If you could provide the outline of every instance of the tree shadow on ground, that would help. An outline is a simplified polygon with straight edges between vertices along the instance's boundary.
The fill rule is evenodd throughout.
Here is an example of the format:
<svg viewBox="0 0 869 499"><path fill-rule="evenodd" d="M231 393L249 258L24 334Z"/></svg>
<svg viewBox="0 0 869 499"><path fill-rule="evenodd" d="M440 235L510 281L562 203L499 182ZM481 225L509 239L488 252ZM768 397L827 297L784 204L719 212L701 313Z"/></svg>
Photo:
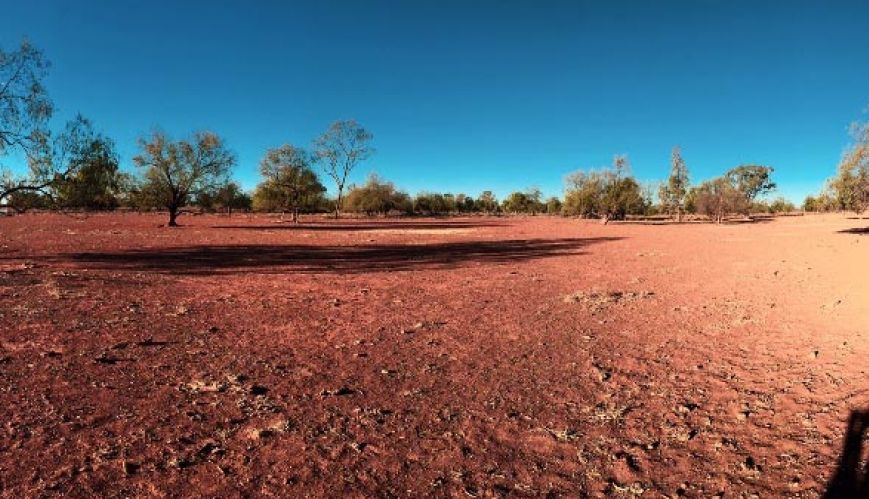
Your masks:
<svg viewBox="0 0 869 499"><path fill-rule="evenodd" d="M614 237L542 240L505 240L439 243L420 245L369 245L347 246L281 245L249 245L195 246L103 252L72 253L55 257L59 261L72 261L93 269L140 271L190 275L205 275L247 272L270 273L300 272L317 273L358 273L400 271L423 269L448 269L470 264L512 263L550 257L582 254L582 248L593 244L618 240Z"/></svg>
<svg viewBox="0 0 869 499"><path fill-rule="evenodd" d="M289 221L276 221L268 225L259 224L255 225L218 225L211 228L218 229L263 230L288 230L311 231L363 231L386 230L415 230L464 229L494 227L503 227L509 224L486 221L397 221L367 222L354 223L338 222L330 223L326 222L302 223L295 224Z"/></svg>
<svg viewBox="0 0 869 499"><path fill-rule="evenodd" d="M831 480L823 497L827 499L844 498L864 498L869 497L869 463L861 463L863 452L863 442L869 432L869 409L861 411L857 410L851 412L845 436L843 448L837 469Z"/></svg>
<svg viewBox="0 0 869 499"><path fill-rule="evenodd" d="M862 228L855 228L845 229L837 231L838 233L853 234L862 235L869 234L869 227L864 227Z"/></svg>

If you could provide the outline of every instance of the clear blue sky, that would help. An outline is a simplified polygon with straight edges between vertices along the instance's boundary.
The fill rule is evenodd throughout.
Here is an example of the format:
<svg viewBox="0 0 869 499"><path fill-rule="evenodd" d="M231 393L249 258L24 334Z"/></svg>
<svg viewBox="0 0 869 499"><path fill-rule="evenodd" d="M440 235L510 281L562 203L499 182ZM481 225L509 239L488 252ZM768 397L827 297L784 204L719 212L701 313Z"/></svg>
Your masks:
<svg viewBox="0 0 869 499"><path fill-rule="evenodd" d="M679 143L695 181L714 176L742 162L773 164L782 194L798 201L832 174L848 139L847 124L864 118L869 99L869 2L593 1L317 1L305 2L0 0L0 45L9 50L25 35L54 63L48 85L61 121L80 111L115 140L127 168L138 138L157 125L176 137L204 127L222 134L240 158L235 175L247 189L257 184L257 164L265 149L287 143L306 145L335 118L355 118L375 134L376 155L353 175L359 182L373 169L412 193L422 189L476 194L487 188L501 195L536 184L548 194L561 194L564 175L575 169L606 165L615 153L628 153L637 178L649 180L667 176L670 148Z"/></svg>

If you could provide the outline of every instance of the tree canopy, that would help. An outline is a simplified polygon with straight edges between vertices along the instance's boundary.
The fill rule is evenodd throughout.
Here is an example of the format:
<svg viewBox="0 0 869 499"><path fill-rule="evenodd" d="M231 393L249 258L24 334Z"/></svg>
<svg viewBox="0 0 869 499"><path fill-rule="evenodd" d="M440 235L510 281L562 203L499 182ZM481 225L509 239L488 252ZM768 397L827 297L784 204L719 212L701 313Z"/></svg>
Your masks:
<svg viewBox="0 0 869 499"><path fill-rule="evenodd" d="M212 132L207 131L195 132L190 139L174 141L162 132L156 131L148 138L141 138L138 143L142 151L133 158L134 163L143 170L143 183L141 188L147 198L169 210L169 226L177 226L176 218L181 209L189 203L198 193L214 190L227 183L230 170L236 161L234 155L228 150L220 137Z"/></svg>

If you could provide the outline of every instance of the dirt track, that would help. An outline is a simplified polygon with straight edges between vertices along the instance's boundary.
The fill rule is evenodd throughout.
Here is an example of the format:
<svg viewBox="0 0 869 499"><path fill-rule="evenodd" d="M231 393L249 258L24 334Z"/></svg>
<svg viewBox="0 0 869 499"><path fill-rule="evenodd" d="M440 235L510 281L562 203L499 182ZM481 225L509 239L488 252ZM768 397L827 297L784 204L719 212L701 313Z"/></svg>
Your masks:
<svg viewBox="0 0 869 499"><path fill-rule="evenodd" d="M852 230L869 224L842 216L807 216L743 225L609 225L546 217L324 222L296 227L266 218L190 216L179 229L158 228L161 216L103 215L79 219L57 215L29 215L0 219L0 496L14 497L50 495L227 496L574 496L819 496L836 467L850 411L869 407L869 237Z"/></svg>

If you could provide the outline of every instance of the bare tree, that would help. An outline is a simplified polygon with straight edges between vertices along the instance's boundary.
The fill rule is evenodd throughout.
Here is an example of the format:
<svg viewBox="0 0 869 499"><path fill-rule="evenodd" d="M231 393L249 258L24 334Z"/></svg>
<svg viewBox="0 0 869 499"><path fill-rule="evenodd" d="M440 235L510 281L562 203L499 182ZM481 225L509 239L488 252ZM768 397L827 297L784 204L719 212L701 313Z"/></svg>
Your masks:
<svg viewBox="0 0 869 499"><path fill-rule="evenodd" d="M133 158L134 163L144 170L144 180L142 189L148 192L151 197L169 211L169 227L177 226L176 218L182 208L190 201L191 197L201 192L213 190L225 184L230 170L235 163L235 157L225 146L221 138L213 132L196 132L191 139L174 142L161 132L154 132L148 141L144 137L138 141L143 152Z"/></svg>
<svg viewBox="0 0 869 499"><path fill-rule="evenodd" d="M326 174L335 182L337 193L335 208L335 218L339 216L343 197L343 193L349 174L358 164L371 156L375 150L370 146L373 135L354 120L343 120L332 123L328 129L314 141L314 158L321 163Z"/></svg>
<svg viewBox="0 0 869 499"><path fill-rule="evenodd" d="M302 149L291 145L284 145L278 148L268 150L260 163L260 172L266 180L261 187L275 193L281 200L282 207L291 209L293 222L298 224L300 207L305 199L323 193L326 189L319 181L316 174L310 167L311 161L310 155Z"/></svg>

